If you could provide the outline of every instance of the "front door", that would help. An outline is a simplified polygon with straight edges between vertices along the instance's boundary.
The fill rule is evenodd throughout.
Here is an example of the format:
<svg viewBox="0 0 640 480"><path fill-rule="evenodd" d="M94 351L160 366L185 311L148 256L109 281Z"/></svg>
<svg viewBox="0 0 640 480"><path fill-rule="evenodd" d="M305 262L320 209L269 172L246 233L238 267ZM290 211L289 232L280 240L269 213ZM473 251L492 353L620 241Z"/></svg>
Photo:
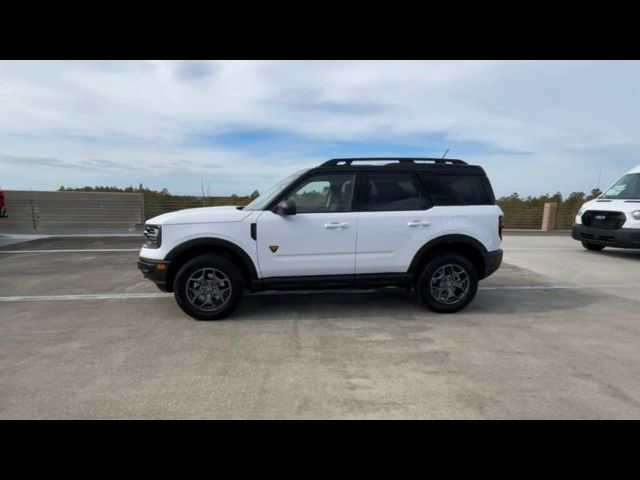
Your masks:
<svg viewBox="0 0 640 480"><path fill-rule="evenodd" d="M333 275L353 275L355 267L355 251L358 223L358 213L351 211L355 179L355 175L351 173L331 173L313 175L303 179L287 194L278 200L292 200L296 205L297 213L293 215L279 215L269 210L264 211L257 219L257 238L258 260L262 278L300 276Z"/></svg>

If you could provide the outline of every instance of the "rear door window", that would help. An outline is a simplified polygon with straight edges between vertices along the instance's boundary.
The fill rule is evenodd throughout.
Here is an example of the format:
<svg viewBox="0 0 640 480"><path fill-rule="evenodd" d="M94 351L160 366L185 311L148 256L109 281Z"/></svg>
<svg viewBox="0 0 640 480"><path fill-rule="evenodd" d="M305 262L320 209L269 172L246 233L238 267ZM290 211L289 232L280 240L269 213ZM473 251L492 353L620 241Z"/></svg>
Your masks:
<svg viewBox="0 0 640 480"><path fill-rule="evenodd" d="M420 178L424 184L427 191L434 205L439 206L470 205L495 205L495 198L493 192L487 178L480 175L444 174L419 173Z"/></svg>
<svg viewBox="0 0 640 480"><path fill-rule="evenodd" d="M362 189L361 203L363 211L397 211L426 210L430 205L424 193L415 176L409 173L371 173L366 175Z"/></svg>

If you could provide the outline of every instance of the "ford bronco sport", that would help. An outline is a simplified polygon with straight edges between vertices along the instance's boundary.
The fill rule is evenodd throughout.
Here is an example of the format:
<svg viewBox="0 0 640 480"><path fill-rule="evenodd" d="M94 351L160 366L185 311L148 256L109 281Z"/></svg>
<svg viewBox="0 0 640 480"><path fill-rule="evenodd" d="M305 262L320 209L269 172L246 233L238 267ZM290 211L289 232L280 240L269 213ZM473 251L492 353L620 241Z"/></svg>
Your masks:
<svg viewBox="0 0 640 480"><path fill-rule="evenodd" d="M203 207L167 213L148 220L144 229L144 242L138 263L139 269L163 291L172 292L182 310L196 319L213 320L228 316L237 306L244 291L345 288L402 287L416 291L427 306L437 312L455 312L467 306L475 296L479 281L498 269L502 261L502 212L496 204L490 183L483 169L460 160L416 158L348 158L330 160L315 168L297 172L282 181L244 207Z"/></svg>

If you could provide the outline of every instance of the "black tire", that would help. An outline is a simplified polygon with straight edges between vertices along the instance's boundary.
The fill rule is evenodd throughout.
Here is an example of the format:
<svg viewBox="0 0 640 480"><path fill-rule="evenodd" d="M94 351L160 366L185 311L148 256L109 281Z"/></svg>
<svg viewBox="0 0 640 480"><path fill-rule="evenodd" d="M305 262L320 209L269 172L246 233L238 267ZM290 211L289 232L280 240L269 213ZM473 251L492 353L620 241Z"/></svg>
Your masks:
<svg viewBox="0 0 640 480"><path fill-rule="evenodd" d="M460 254L452 253L441 253L428 262L423 269L418 279L417 290L423 302L432 310L439 313L454 313L466 307L474 299L478 286L478 275L476 269L470 260ZM467 283L461 282L467 287L463 290L462 288L452 286L451 290L454 296L460 297L452 302L453 298L449 299L449 303L444 301L436 295L431 287L433 281L439 286L436 288L443 288L434 276L440 273L442 268L442 272L450 272L450 276L457 278L463 278L462 273L466 274ZM441 278L444 283L447 280L445 276Z"/></svg>
<svg viewBox="0 0 640 480"><path fill-rule="evenodd" d="M583 247L588 250L591 251L600 251L604 249L606 247L603 245L594 244L592 243L582 242Z"/></svg>
<svg viewBox="0 0 640 480"><path fill-rule="evenodd" d="M192 317L199 320L220 320L230 315L237 307L243 295L244 285L242 274L233 262L227 258L219 255L209 254L196 257L184 264L177 273L174 282L174 296L178 304L183 311ZM187 281L191 287L198 285L203 288L221 288L217 285L223 286L228 282L231 286L228 296L220 295L220 306L214 305L214 295L216 299L218 291L206 293L202 295L194 295L194 288L187 289ZM193 278L200 276L200 270L204 271L201 276L204 280L212 283L212 285L199 285L199 280ZM213 280L204 277L210 273L214 274ZM196 303L204 303L209 301L208 305L200 306ZM201 298L205 298L205 302L199 302Z"/></svg>

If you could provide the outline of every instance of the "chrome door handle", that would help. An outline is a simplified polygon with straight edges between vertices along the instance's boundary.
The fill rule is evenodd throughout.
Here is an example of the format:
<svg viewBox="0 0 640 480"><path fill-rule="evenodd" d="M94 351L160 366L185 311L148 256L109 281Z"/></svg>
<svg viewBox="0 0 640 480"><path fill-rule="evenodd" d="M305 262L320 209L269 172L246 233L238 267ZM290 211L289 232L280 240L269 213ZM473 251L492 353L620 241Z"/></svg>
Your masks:
<svg viewBox="0 0 640 480"><path fill-rule="evenodd" d="M330 229L337 229L348 228L349 224L348 223L340 222L332 222L324 225L325 228Z"/></svg>
<svg viewBox="0 0 640 480"><path fill-rule="evenodd" d="M425 227L430 225L430 222L426 221L412 220L414 221L409 221L407 224L408 227Z"/></svg>

